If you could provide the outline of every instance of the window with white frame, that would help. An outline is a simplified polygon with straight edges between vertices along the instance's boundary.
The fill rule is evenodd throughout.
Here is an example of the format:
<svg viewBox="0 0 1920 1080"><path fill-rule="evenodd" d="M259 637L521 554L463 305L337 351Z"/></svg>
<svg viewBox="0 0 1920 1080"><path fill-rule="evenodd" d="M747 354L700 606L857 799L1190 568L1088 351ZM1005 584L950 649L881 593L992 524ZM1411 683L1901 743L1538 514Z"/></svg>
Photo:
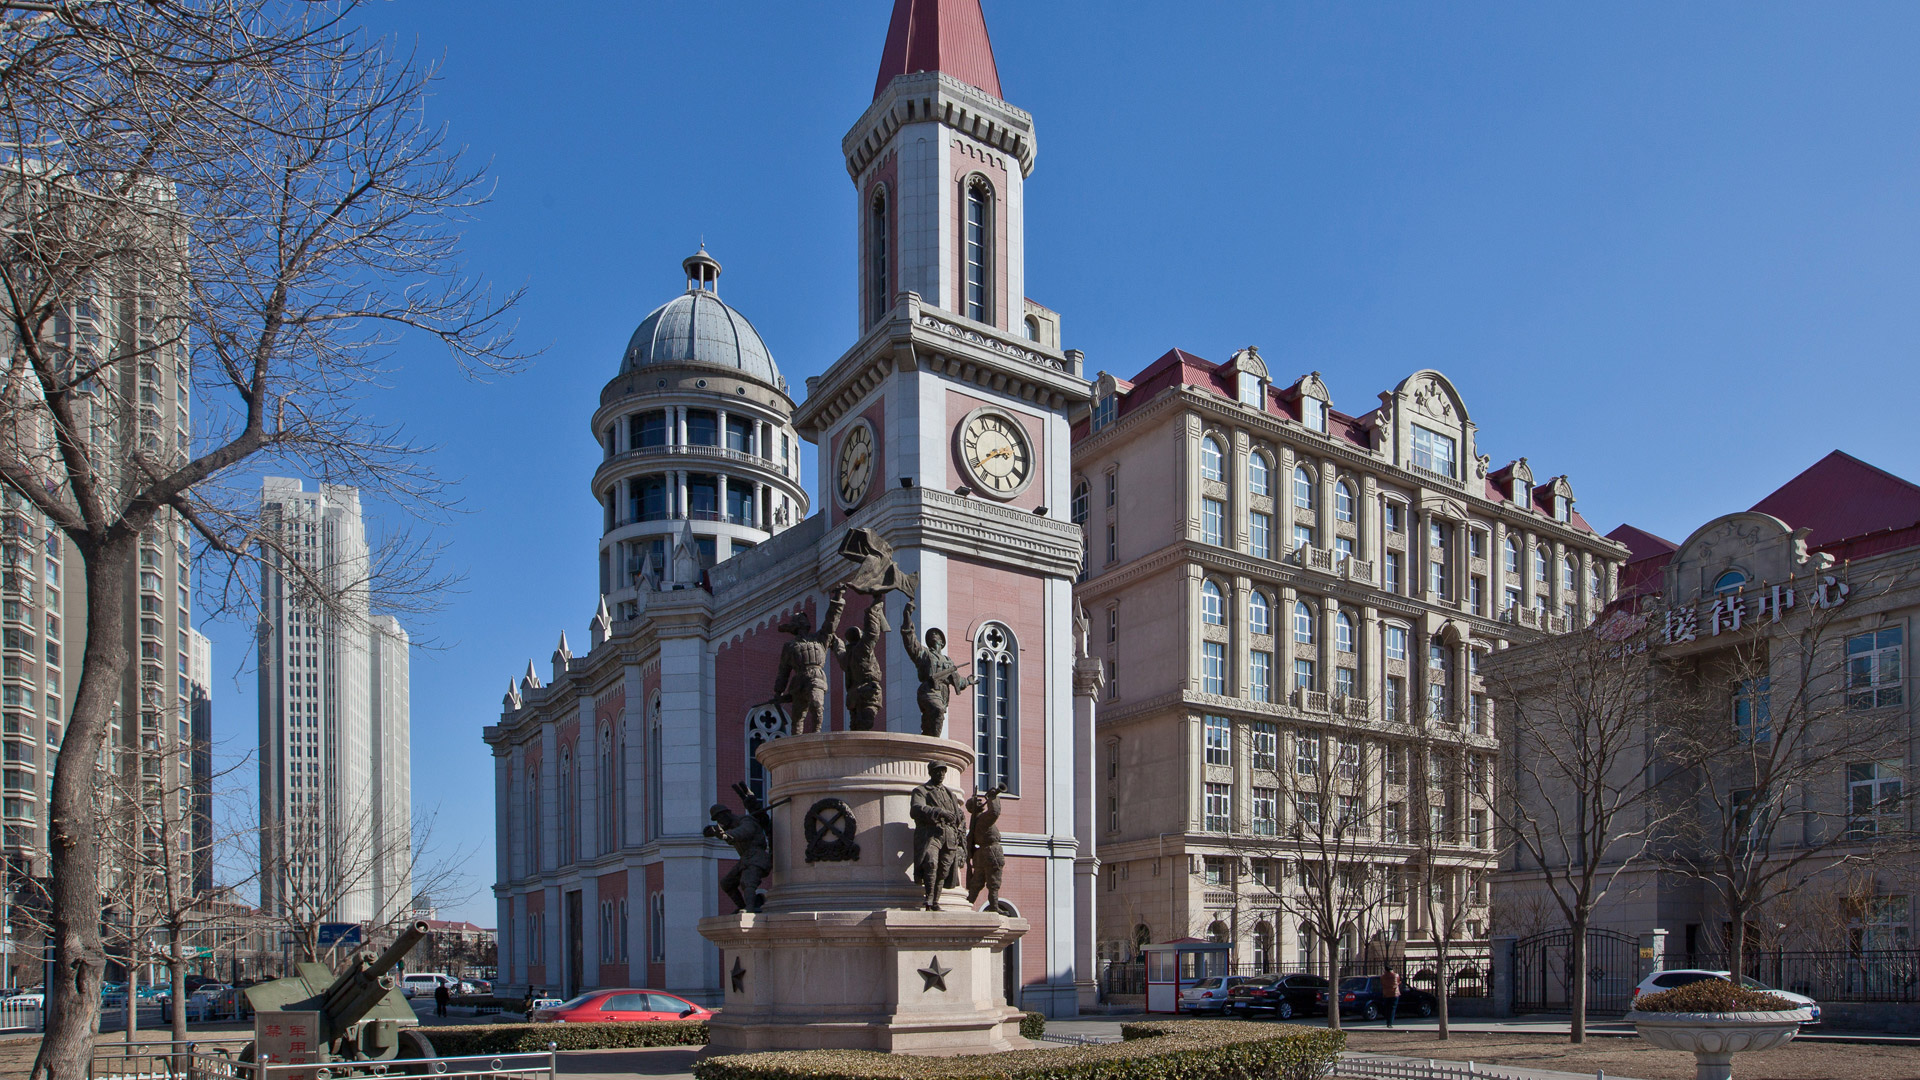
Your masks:
<svg viewBox="0 0 1920 1080"><path fill-rule="evenodd" d="M1211 481L1225 481L1224 456L1221 444L1211 435L1203 437L1201 444L1201 471L1203 479Z"/></svg>
<svg viewBox="0 0 1920 1080"><path fill-rule="evenodd" d="M1338 652L1350 654L1356 652L1355 633L1352 619L1345 611L1336 613L1336 648Z"/></svg>
<svg viewBox="0 0 1920 1080"><path fill-rule="evenodd" d="M975 685L975 741L976 765L975 790L982 791L998 786L1017 792L1018 709L1018 650L1011 630L996 622L987 622L976 635L973 673L978 680Z"/></svg>
<svg viewBox="0 0 1920 1080"><path fill-rule="evenodd" d="M1231 828L1232 801L1231 797L1232 785L1224 783L1208 783L1205 785L1204 830L1211 832L1229 832Z"/></svg>
<svg viewBox="0 0 1920 1080"><path fill-rule="evenodd" d="M1220 589L1212 580L1203 581L1202 591L1202 616L1204 624L1220 626L1225 624L1223 596Z"/></svg>
<svg viewBox="0 0 1920 1080"><path fill-rule="evenodd" d="M1076 524L1084 524L1088 521L1090 514L1090 484L1083 478L1076 482L1073 492L1071 506L1071 520Z"/></svg>
<svg viewBox="0 0 1920 1080"><path fill-rule="evenodd" d="M1314 692L1318 691L1317 664L1315 660L1307 658L1295 658L1294 663L1294 686L1296 690L1306 692Z"/></svg>
<svg viewBox="0 0 1920 1080"><path fill-rule="evenodd" d="M1394 552L1386 552L1383 559L1383 586L1386 592L1397 594L1401 592L1401 556Z"/></svg>
<svg viewBox="0 0 1920 1080"><path fill-rule="evenodd" d="M1456 440L1452 437L1416 424L1412 428L1412 463L1418 468L1447 477L1456 477Z"/></svg>
<svg viewBox="0 0 1920 1080"><path fill-rule="evenodd" d="M1230 721L1224 716L1207 715L1204 720L1205 758L1207 765L1232 766L1232 733Z"/></svg>
<svg viewBox="0 0 1920 1080"><path fill-rule="evenodd" d="M1218 546L1224 546L1225 538L1225 505L1223 501L1211 498L1202 498L1202 542Z"/></svg>
<svg viewBox="0 0 1920 1080"><path fill-rule="evenodd" d="M1112 509L1117 507L1117 469L1107 471L1105 478L1105 504L1107 508Z"/></svg>
<svg viewBox="0 0 1920 1080"><path fill-rule="evenodd" d="M1388 676L1383 683L1383 718L1393 721L1400 721L1404 719L1405 685L1404 678L1397 676Z"/></svg>
<svg viewBox="0 0 1920 1080"><path fill-rule="evenodd" d="M1258 558L1273 558L1272 539L1272 515L1258 511L1249 513L1250 536L1249 540L1250 554Z"/></svg>
<svg viewBox="0 0 1920 1080"><path fill-rule="evenodd" d="M1311 511L1316 508L1316 495L1313 477L1304 466L1297 466L1294 472L1294 503L1297 508Z"/></svg>
<svg viewBox="0 0 1920 1080"><path fill-rule="evenodd" d="M1405 765L1405 748L1397 744L1387 743L1382 748L1382 763L1385 782L1390 785L1404 784L1406 780Z"/></svg>
<svg viewBox="0 0 1920 1080"><path fill-rule="evenodd" d="M1226 693L1225 660L1225 644L1218 642L1203 642L1202 647L1202 691L1209 694L1222 695Z"/></svg>
<svg viewBox="0 0 1920 1080"><path fill-rule="evenodd" d="M1486 543L1487 535L1485 531L1477 528L1468 528L1468 556L1475 559L1484 558L1486 553Z"/></svg>
<svg viewBox="0 0 1920 1080"><path fill-rule="evenodd" d="M1567 556L1563 562L1563 588L1567 594L1577 595L1578 585L1578 562L1573 556Z"/></svg>
<svg viewBox="0 0 1920 1080"><path fill-rule="evenodd" d="M1096 400L1092 412L1091 428L1093 432L1098 432L1113 422L1116 414L1117 394L1107 394Z"/></svg>
<svg viewBox="0 0 1920 1080"><path fill-rule="evenodd" d="M650 961L657 963L666 962L666 898L664 892L653 892L649 898Z"/></svg>
<svg viewBox="0 0 1920 1080"><path fill-rule="evenodd" d="M1428 709L1428 719L1433 722L1445 722L1450 714L1449 704L1451 693L1451 675L1452 663L1450 651L1442 639L1437 636L1430 643L1427 679Z"/></svg>
<svg viewBox="0 0 1920 1080"><path fill-rule="evenodd" d="M1572 501L1563 494L1555 494L1553 501L1555 519L1561 522L1569 522L1572 510Z"/></svg>
<svg viewBox="0 0 1920 1080"><path fill-rule="evenodd" d="M1538 545L1535 551L1534 564L1533 568L1535 581L1542 586L1549 584L1550 577L1549 570L1552 555L1546 545Z"/></svg>
<svg viewBox="0 0 1920 1080"><path fill-rule="evenodd" d="M1257 409L1264 408L1264 381L1254 372L1243 371L1238 374L1238 396L1241 403Z"/></svg>
<svg viewBox="0 0 1920 1080"><path fill-rule="evenodd" d="M1334 552L1336 565L1343 564L1349 559L1353 558L1355 554L1355 545L1353 539L1346 537L1336 537L1334 541Z"/></svg>
<svg viewBox="0 0 1920 1080"><path fill-rule="evenodd" d="M1316 534L1314 527L1310 524L1302 522L1297 522L1293 527L1293 532L1291 550L1296 550L1317 546L1315 542Z"/></svg>
<svg viewBox="0 0 1920 1080"><path fill-rule="evenodd" d="M1265 455L1258 451L1249 454L1247 471L1249 495L1266 496L1271 495L1271 468Z"/></svg>
<svg viewBox="0 0 1920 1080"><path fill-rule="evenodd" d="M1328 431L1328 406L1326 402L1311 396L1302 396L1303 424L1311 430L1324 434Z"/></svg>
<svg viewBox="0 0 1920 1080"><path fill-rule="evenodd" d="M1383 526L1387 532L1397 532L1401 531L1402 513L1402 507L1397 501L1388 500L1383 503Z"/></svg>
<svg viewBox="0 0 1920 1080"><path fill-rule="evenodd" d="M1273 788L1255 787L1252 791L1251 824L1252 831L1255 835L1268 836L1276 836L1278 821L1278 790Z"/></svg>
<svg viewBox="0 0 1920 1080"><path fill-rule="evenodd" d="M1256 590L1249 593L1248 608L1248 627L1250 633L1263 635L1271 633L1271 610L1269 602L1264 594Z"/></svg>
<svg viewBox="0 0 1920 1080"><path fill-rule="evenodd" d="M1451 529L1449 523L1435 519L1428 522L1429 546L1435 548L1445 548L1450 545Z"/></svg>
<svg viewBox="0 0 1920 1080"><path fill-rule="evenodd" d="M1851 763L1847 766L1848 802L1848 838L1853 839L1870 839L1896 830L1904 812L1901 764L1897 759L1879 762Z"/></svg>
<svg viewBox="0 0 1920 1080"><path fill-rule="evenodd" d="M1293 629L1295 643L1313 645L1316 637L1315 614L1313 609L1306 601L1296 601L1294 608Z"/></svg>
<svg viewBox="0 0 1920 1080"><path fill-rule="evenodd" d="M1253 650L1250 654L1250 678L1249 695L1252 701L1263 702L1272 702L1272 653L1261 650Z"/></svg>
<svg viewBox="0 0 1920 1080"><path fill-rule="evenodd" d="M1256 721L1251 725L1250 740L1254 768L1272 771L1277 770L1278 750L1278 728L1273 722Z"/></svg>
<svg viewBox="0 0 1920 1080"><path fill-rule="evenodd" d="M1356 669L1349 667L1337 667L1334 672L1334 684L1333 689L1336 696L1345 699L1356 698L1358 694L1358 674Z"/></svg>
<svg viewBox="0 0 1920 1080"><path fill-rule="evenodd" d="M1902 668L1903 628L1896 625L1849 637L1847 641L1847 699L1849 708L1859 710L1900 705L1904 702Z"/></svg>
<svg viewBox="0 0 1920 1080"><path fill-rule="evenodd" d="M1428 559L1428 590L1430 599L1441 600L1448 598L1448 584L1447 565L1437 548Z"/></svg>
<svg viewBox="0 0 1920 1080"><path fill-rule="evenodd" d="M1383 632L1384 650L1387 659L1405 661L1408 655L1409 632L1407 628L1393 625L1386 625Z"/></svg>
<svg viewBox="0 0 1920 1080"><path fill-rule="evenodd" d="M1770 740L1770 677L1763 677L1736 681L1732 693L1732 718L1736 732L1742 742L1766 742Z"/></svg>
<svg viewBox="0 0 1920 1080"><path fill-rule="evenodd" d="M1296 792L1294 796L1294 812L1296 821L1303 827L1317 827L1321 820L1321 806L1317 795L1304 792Z"/></svg>
<svg viewBox="0 0 1920 1080"><path fill-rule="evenodd" d="M990 246L994 223L993 198L992 191L984 177L974 176L966 185L964 234L965 313L968 318L981 322L990 322L993 317L993 298L991 293Z"/></svg>
<svg viewBox="0 0 1920 1080"><path fill-rule="evenodd" d="M1595 604L1604 603L1605 598L1601 572L1598 566L1589 569L1589 595Z"/></svg>
<svg viewBox="0 0 1920 1080"><path fill-rule="evenodd" d="M1360 777L1361 767L1361 745L1356 741L1343 741L1339 744L1336 765L1337 776L1345 780L1355 780Z"/></svg>
<svg viewBox="0 0 1920 1080"><path fill-rule="evenodd" d="M1347 522L1354 522L1355 516L1354 495L1351 487L1344 479L1336 483L1334 491L1335 507L1335 516L1338 521Z"/></svg>
<svg viewBox="0 0 1920 1080"><path fill-rule="evenodd" d="M1306 733L1296 733L1294 739L1295 755L1295 771L1297 775L1310 776L1318 774L1320 764L1321 744L1318 736Z"/></svg>
<svg viewBox="0 0 1920 1080"><path fill-rule="evenodd" d="M1503 542L1503 565L1505 573L1516 578L1520 573L1520 558L1518 542L1511 536L1507 536Z"/></svg>

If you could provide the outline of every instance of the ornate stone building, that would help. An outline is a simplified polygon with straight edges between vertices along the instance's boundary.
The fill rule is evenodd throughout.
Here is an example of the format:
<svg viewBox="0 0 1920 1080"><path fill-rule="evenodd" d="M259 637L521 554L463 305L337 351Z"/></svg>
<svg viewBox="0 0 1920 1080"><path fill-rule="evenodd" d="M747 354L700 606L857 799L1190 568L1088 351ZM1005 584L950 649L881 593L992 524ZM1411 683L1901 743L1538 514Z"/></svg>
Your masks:
<svg viewBox="0 0 1920 1080"><path fill-rule="evenodd" d="M1097 734L1100 947L1103 958L1135 960L1140 945L1198 935L1232 942L1242 970L1298 969L1319 955L1288 900L1324 853L1302 839L1325 783L1341 782L1342 858L1379 871L1380 894L1344 930L1349 945L1430 935L1427 914L1400 876L1421 858L1439 865L1456 937L1485 934L1486 874L1494 868L1489 802L1499 733L1478 669L1489 649L1586 624L1607 602L1628 549L1596 534L1577 510L1567 477L1535 478L1525 458L1492 469L1462 395L1438 371L1415 372L1360 413L1340 412L1318 372L1278 386L1255 349L1219 365L1174 349L1127 382L1102 372L1075 440L1072 518L1082 526L1087 566L1076 592L1092 620L1092 652L1107 668Z"/></svg>
<svg viewBox="0 0 1920 1080"><path fill-rule="evenodd" d="M1001 825L1008 862L1001 896L1032 928L1006 956L1006 991L1013 1002L1060 1016L1092 989L1091 698L1077 697L1072 582L1080 561L1079 534L1064 518L1070 495L1069 412L1088 398L1078 354L1060 351L1058 316L1024 299L1023 185L1036 161L1032 117L1005 101L978 3L898 0L872 101L843 141L859 233L857 340L792 402L766 345L716 294L719 265L703 253L688 260L689 290L642 323L590 423L607 456L590 483L607 516L600 544L601 590L584 652L575 656L563 635L546 678L530 664L485 737L495 753L500 982L503 993L649 985L718 1003L723 980L720 953L695 931L700 917L731 910L718 885L735 852L702 832L710 803L733 800L732 784L762 784L755 747L790 732L771 702L786 616L803 610L817 621L850 565L837 554L847 529L874 529L916 581L916 625L941 628L983 682L953 699L948 732L977 751L975 775L948 779L960 792L1005 785ZM884 727L919 732L916 673L896 633L886 633ZM798 482L796 436L819 447L814 515ZM839 675L827 701L832 728L847 721ZM850 595L846 623L863 622L868 601Z"/></svg>

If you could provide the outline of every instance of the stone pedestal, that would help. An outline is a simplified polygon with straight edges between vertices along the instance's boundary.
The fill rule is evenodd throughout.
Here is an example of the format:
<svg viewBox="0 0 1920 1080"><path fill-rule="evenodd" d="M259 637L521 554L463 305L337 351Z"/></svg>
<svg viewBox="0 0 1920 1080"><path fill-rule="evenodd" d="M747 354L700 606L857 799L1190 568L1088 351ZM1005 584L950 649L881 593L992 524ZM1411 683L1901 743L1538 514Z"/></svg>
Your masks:
<svg viewBox="0 0 1920 1080"><path fill-rule="evenodd" d="M847 1048L927 1054L980 1053L1024 1047L1017 1031L1021 1013L1005 1004L1002 954L1028 927L1024 920L970 910L961 889L944 890L939 911L922 910L923 890L912 880L914 828L909 809L913 789L925 782L930 761L949 766L948 785L956 791L973 770L972 753L956 741L917 735L874 731L821 733L784 738L762 746L757 755L768 773L773 865L763 911L703 918L698 929L722 949L723 1006L709 1026L711 1053L786 1049ZM807 828L811 816L818 842L810 845ZM848 815L851 828L837 826Z"/></svg>

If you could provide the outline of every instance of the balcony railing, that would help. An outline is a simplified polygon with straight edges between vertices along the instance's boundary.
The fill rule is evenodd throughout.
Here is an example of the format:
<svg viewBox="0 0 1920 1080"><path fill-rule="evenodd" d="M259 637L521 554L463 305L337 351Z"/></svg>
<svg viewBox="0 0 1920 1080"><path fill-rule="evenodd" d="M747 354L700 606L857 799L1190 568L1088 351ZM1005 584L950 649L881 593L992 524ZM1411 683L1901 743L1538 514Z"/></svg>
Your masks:
<svg viewBox="0 0 1920 1080"><path fill-rule="evenodd" d="M1296 690L1293 694L1293 703L1295 707L1309 712L1328 713L1332 712L1329 696L1326 692L1310 690Z"/></svg>
<svg viewBox="0 0 1920 1080"><path fill-rule="evenodd" d="M1365 697L1346 695L1337 699L1337 712L1344 717L1351 719L1366 719L1370 713L1370 699Z"/></svg>

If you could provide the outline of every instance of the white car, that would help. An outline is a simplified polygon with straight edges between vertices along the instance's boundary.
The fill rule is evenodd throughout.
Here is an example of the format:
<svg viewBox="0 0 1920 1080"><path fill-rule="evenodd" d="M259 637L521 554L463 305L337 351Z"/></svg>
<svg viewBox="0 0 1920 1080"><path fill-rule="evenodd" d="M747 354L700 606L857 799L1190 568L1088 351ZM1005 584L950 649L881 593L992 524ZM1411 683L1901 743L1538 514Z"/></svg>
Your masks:
<svg viewBox="0 0 1920 1080"><path fill-rule="evenodd" d="M404 996L410 999L423 994L430 998L439 986L446 985L451 993L459 993L460 982L452 976L444 973L423 973L409 973L404 976L400 987Z"/></svg>
<svg viewBox="0 0 1920 1080"><path fill-rule="evenodd" d="M1634 988L1633 996L1636 1000L1641 996L1713 978L1731 981L1730 971L1724 970L1699 969L1669 969L1654 973ZM1815 999L1793 992L1769 987L1750 978L1743 977L1739 983L1747 989L1767 992L1811 1010L1811 1023L1820 1023L1821 1009Z"/></svg>
<svg viewBox="0 0 1920 1080"><path fill-rule="evenodd" d="M1201 979L1190 986L1181 988L1180 1004L1183 1009L1192 1012L1223 1012L1228 1007L1230 992L1233 986L1256 980L1255 976L1226 976Z"/></svg>

